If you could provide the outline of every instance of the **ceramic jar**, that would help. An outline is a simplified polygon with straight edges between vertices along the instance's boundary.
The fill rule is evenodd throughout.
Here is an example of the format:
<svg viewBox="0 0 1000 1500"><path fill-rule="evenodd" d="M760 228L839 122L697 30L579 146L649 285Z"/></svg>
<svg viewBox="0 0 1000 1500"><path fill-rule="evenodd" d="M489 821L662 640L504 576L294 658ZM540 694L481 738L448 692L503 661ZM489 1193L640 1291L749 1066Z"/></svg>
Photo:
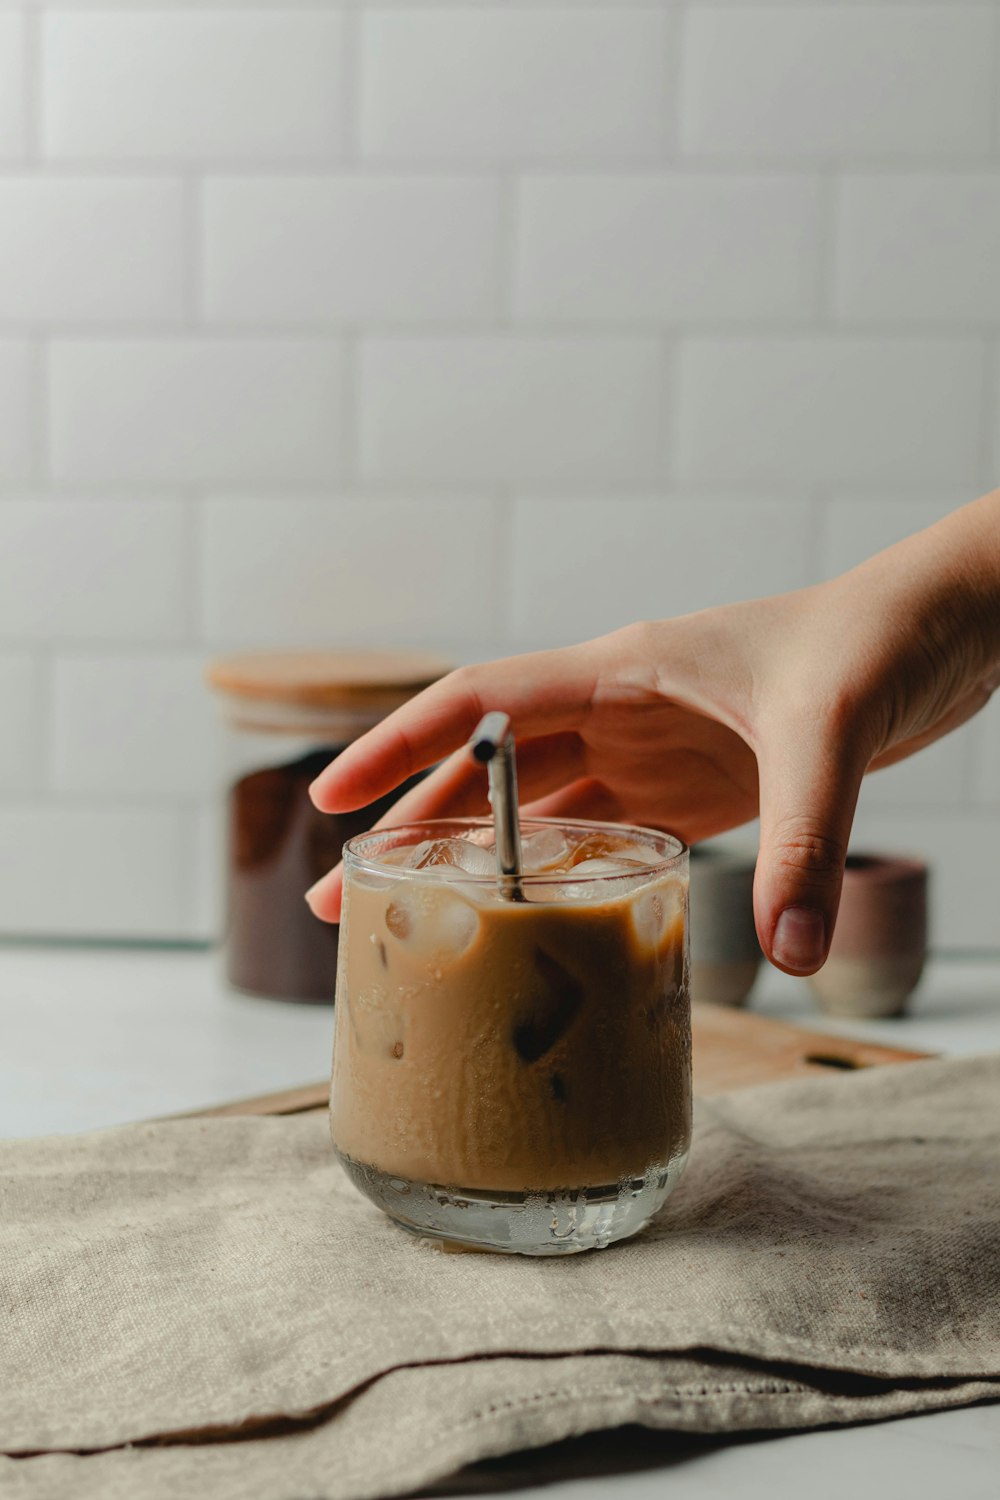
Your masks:
<svg viewBox="0 0 1000 1500"><path fill-rule="evenodd" d="M762 957L756 934L753 910L754 855L705 844L691 850L690 867L691 999L729 1006L743 1005L753 987Z"/></svg>
<svg viewBox="0 0 1000 1500"><path fill-rule="evenodd" d="M304 901L305 890L338 862L344 841L368 829L395 802L398 791L365 808L336 815L318 813L309 798L309 784L350 743L447 670L446 663L420 652L330 651L264 651L220 658L211 664L207 679L220 700L225 727L226 914L223 946L226 974L231 985L242 992L278 999L333 1004L339 929L314 917Z"/></svg>
<svg viewBox="0 0 1000 1500"><path fill-rule="evenodd" d="M848 855L836 929L826 965L808 980L825 1013L854 1018L870 1018L900 1014L921 976L926 954L928 868L915 858L860 853Z"/></svg>

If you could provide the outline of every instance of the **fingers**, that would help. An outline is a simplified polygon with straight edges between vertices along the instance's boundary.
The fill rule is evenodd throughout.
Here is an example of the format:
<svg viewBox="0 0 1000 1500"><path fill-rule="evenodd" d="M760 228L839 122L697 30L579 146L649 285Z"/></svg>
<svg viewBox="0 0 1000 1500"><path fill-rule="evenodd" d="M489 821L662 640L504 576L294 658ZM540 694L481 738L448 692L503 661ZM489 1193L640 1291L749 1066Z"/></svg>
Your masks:
<svg viewBox="0 0 1000 1500"><path fill-rule="evenodd" d="M489 811L486 769L474 761L463 745L427 778L397 801L376 826L381 827L445 816L450 817L485 815ZM518 775L522 801L550 793L583 770L585 762L585 749L577 734L563 733L526 741L518 750ZM343 886L343 866L339 864L305 894L312 912L324 921L339 921Z"/></svg>
<svg viewBox="0 0 1000 1500"><path fill-rule="evenodd" d="M586 778L564 787L548 796L522 806L522 815L528 817L571 817L613 822L622 821L623 805L616 795L601 781L593 778Z"/></svg>
<svg viewBox="0 0 1000 1500"><path fill-rule="evenodd" d="M351 811L377 799L418 771L444 758L465 743L485 711L499 708L510 715L516 737L525 738L573 728L585 714L595 686L597 667L594 653L588 645L555 651L541 652L458 670L422 692L345 750L314 782L310 792L316 805L325 812Z"/></svg>
<svg viewBox="0 0 1000 1500"><path fill-rule="evenodd" d="M486 767L474 761L464 746L449 757L429 775L397 800L376 826L389 826L441 817L482 816L489 810L487 794L488 784Z"/></svg>
<svg viewBox="0 0 1000 1500"><path fill-rule="evenodd" d="M381 825L441 817L482 816L489 813L488 780L485 767L473 761L464 745L424 780L401 798L381 821ZM519 797L522 807L528 800L551 792L580 776L585 768L585 749L577 734L563 733L523 741L517 748L517 766Z"/></svg>
<svg viewBox="0 0 1000 1500"><path fill-rule="evenodd" d="M758 746L760 789L760 849L753 895L758 936L766 956L780 969L793 974L811 974L824 963L834 929L850 832L867 755L846 747L846 737L825 733L818 719L780 723Z"/></svg>
<svg viewBox="0 0 1000 1500"><path fill-rule="evenodd" d="M343 864L339 863L305 893L305 899L314 915L324 921L333 923L340 922L343 890Z"/></svg>

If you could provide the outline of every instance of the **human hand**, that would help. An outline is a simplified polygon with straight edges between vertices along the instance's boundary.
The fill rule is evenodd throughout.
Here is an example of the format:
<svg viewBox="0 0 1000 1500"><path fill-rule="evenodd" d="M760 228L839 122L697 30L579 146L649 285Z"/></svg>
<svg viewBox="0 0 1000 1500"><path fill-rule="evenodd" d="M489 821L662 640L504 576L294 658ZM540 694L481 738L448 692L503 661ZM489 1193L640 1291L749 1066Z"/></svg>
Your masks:
<svg viewBox="0 0 1000 1500"><path fill-rule="evenodd" d="M928 744L973 715L987 700L998 681L1000 569L971 570L954 529L943 538L932 527L839 578L798 592L626 628L584 644L460 669L416 697L348 749L321 774L311 790L317 806L332 813L367 805L420 769L444 762L396 804L386 823L487 812L485 776L464 748L483 712L499 708L510 715L518 744L518 776L524 815L589 817L666 828L692 844L760 815L760 847L754 896L758 936L767 958L789 973L812 973L824 962L833 931L848 841L862 776ZM308 893L316 915L335 921L339 913L342 875L338 867Z"/></svg>

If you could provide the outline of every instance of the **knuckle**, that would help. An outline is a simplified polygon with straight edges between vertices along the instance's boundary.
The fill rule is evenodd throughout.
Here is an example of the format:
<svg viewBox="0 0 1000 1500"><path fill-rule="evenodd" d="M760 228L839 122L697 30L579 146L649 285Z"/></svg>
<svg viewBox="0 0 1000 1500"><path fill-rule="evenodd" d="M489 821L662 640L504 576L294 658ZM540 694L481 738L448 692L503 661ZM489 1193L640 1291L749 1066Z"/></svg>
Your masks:
<svg viewBox="0 0 1000 1500"><path fill-rule="evenodd" d="M438 684L441 694L462 705L466 717L473 726L483 714L481 686L475 666L464 665L455 669Z"/></svg>
<svg viewBox="0 0 1000 1500"><path fill-rule="evenodd" d="M658 633L655 621L637 620L620 627L603 637L603 641L614 651L624 650L630 657L643 656L652 651L655 645Z"/></svg>
<svg viewBox="0 0 1000 1500"><path fill-rule="evenodd" d="M797 823L779 828L776 832L775 859L778 868L818 885L829 886L840 880L843 871L845 852L839 839L807 825Z"/></svg>
<svg viewBox="0 0 1000 1500"><path fill-rule="evenodd" d="M658 622L641 619L634 622L627 628L630 634L630 639L635 648L642 653L652 653L659 643L660 629Z"/></svg>
<svg viewBox="0 0 1000 1500"><path fill-rule="evenodd" d="M458 689L464 692L470 688L473 680L473 669L468 665L463 665L454 669L442 680L444 684L453 689Z"/></svg>

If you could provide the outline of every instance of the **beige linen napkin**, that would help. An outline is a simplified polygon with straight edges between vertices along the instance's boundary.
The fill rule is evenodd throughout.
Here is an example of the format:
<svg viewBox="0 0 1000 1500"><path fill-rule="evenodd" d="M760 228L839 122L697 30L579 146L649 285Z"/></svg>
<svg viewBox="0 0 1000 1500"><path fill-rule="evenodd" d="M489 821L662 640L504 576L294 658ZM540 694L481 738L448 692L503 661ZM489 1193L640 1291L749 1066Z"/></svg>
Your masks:
<svg viewBox="0 0 1000 1500"><path fill-rule="evenodd" d="M644 1235L610 1250L558 1260L443 1255L405 1235L351 1189L332 1160L324 1116L181 1121L0 1146L0 1453L0 1476L3 1496L153 1497L255 1495L263 1500L348 1499L401 1493L475 1459L625 1422L704 1433L855 1421L1000 1396L1000 1057L894 1067L719 1096L700 1105L693 1162L666 1210Z"/></svg>

